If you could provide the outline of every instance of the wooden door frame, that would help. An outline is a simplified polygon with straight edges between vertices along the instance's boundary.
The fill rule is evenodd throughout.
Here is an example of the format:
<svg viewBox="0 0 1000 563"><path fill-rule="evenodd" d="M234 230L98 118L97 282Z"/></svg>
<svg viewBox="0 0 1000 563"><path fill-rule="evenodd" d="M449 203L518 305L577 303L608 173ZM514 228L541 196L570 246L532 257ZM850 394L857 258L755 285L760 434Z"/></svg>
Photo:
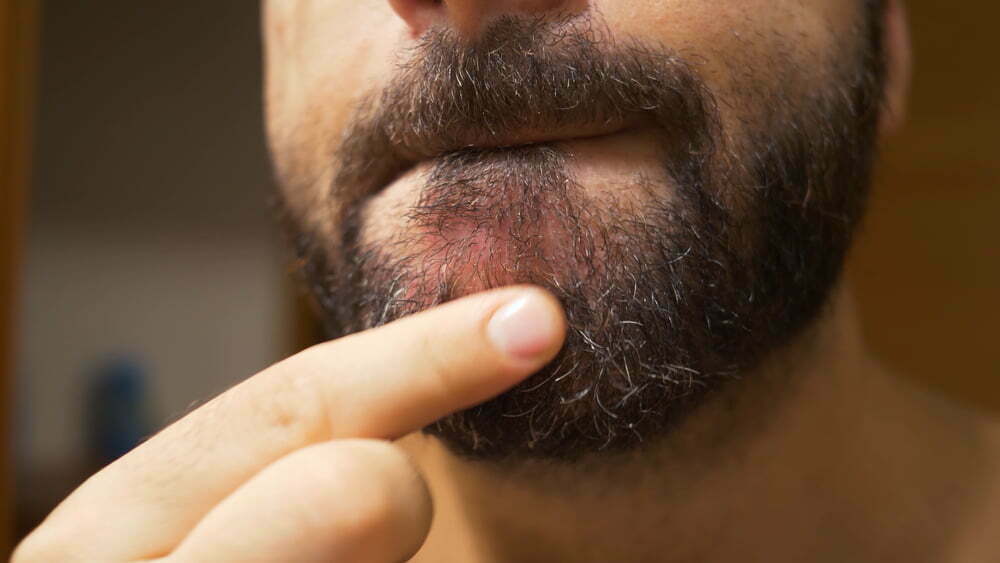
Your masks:
<svg viewBox="0 0 1000 563"><path fill-rule="evenodd" d="M38 42L38 0L0 0L0 414L0 528L0 555L5 559L13 547L14 495L13 453L11 449L15 334L27 196L31 170L31 155L33 144L33 121Z"/></svg>

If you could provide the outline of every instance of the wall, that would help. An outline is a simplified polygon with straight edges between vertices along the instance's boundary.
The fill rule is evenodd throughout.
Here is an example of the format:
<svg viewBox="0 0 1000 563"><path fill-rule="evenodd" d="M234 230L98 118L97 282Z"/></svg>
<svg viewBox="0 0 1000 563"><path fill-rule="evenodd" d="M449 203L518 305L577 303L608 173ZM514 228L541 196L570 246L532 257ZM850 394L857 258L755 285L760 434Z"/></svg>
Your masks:
<svg viewBox="0 0 1000 563"><path fill-rule="evenodd" d="M194 400L203 400L289 352L289 286L284 272L281 240L267 204L271 188L260 115L258 14L256 3L239 0L203 2L143 2L104 0L97 2L45 2L43 9L36 162L30 205L20 333L17 402L19 491L28 512L57 498L85 474L83 407L88 375L107 355L127 353L141 360L151 376L155 422L180 416Z"/></svg>
<svg viewBox="0 0 1000 563"><path fill-rule="evenodd" d="M23 232L25 201L29 181L33 128L38 19L37 0L19 0L0 3L0 406L0 412L9 412L14 403L13 392L15 312L20 306L20 269L23 246ZM0 558L9 555L13 541L13 454L10 440L12 420L9 416L0 420L0 526Z"/></svg>
<svg viewBox="0 0 1000 563"><path fill-rule="evenodd" d="M1000 126L1000 75L996 71L996 39L989 23L1000 17L1000 4L981 0L948 7L936 0L909 0L916 62L909 121L905 128L887 144L866 227L852 262L852 278L858 290L869 345L892 367L967 402L1000 412L1000 358L995 351L1000 335L995 319L1000 317L1000 173L996 134Z"/></svg>

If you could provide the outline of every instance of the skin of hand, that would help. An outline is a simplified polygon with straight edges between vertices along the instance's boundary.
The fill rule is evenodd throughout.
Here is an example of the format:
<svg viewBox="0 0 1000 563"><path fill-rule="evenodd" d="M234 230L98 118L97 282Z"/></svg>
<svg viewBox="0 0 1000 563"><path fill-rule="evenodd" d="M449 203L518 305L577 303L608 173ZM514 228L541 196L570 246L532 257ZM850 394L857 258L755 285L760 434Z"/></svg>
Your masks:
<svg viewBox="0 0 1000 563"><path fill-rule="evenodd" d="M391 562L406 560L420 548L430 528L433 504L424 480L407 456L392 441L447 414L480 403L519 382L551 360L562 346L567 326L560 305L551 295L535 287L514 286L462 298L382 327L314 346L256 374L174 423L82 484L15 550L14 563L65 561L312 561Z"/></svg>

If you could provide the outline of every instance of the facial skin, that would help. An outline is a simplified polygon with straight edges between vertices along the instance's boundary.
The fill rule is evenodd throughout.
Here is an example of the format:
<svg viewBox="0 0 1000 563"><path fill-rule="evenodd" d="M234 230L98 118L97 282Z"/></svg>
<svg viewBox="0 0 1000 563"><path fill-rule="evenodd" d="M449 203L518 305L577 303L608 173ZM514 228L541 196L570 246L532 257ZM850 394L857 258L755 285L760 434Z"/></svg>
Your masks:
<svg viewBox="0 0 1000 563"><path fill-rule="evenodd" d="M662 437L730 381L744 376L811 325L834 285L867 189L883 85L880 5L860 1L723 5L684 2L524 5L473 9L459 1L438 6L407 2L341 5L332 2L269 5L268 110L272 147L306 275L335 335L369 328L465 294L515 282L545 286L564 302L571 331L562 355L531 380L485 405L449 417L429 429L462 455L478 458L572 459L595 452L625 450Z"/></svg>

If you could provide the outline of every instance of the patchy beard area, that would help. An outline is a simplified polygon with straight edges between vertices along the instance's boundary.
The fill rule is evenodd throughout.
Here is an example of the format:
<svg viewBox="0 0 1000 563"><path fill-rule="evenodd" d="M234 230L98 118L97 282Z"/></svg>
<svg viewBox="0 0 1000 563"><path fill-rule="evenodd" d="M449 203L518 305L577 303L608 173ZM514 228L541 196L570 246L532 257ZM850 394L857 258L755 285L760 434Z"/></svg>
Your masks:
<svg viewBox="0 0 1000 563"><path fill-rule="evenodd" d="M583 187L566 172L571 155L547 144L515 148L461 151L441 157L398 190L370 203L365 210L360 245L393 257L406 283L397 297L408 306L424 308L443 301L492 288L519 283L538 283L558 287L585 284L603 272L603 229L596 215L617 216L621 211L601 204L585 195Z"/></svg>

